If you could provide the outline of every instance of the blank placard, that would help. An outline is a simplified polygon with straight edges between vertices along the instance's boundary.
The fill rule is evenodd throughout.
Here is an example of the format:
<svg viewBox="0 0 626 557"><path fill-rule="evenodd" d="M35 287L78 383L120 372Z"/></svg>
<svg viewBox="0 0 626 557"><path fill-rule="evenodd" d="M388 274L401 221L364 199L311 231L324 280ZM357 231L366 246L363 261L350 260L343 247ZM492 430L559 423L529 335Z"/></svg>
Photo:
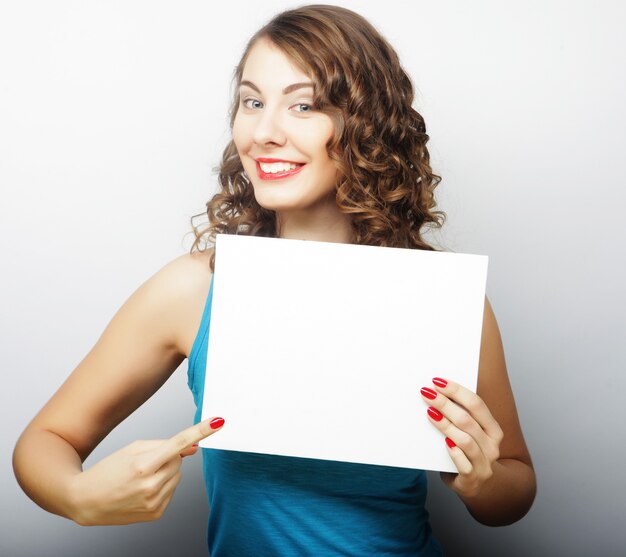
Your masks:
<svg viewBox="0 0 626 557"><path fill-rule="evenodd" d="M429 423L420 390L436 376L452 379L475 391L479 357L487 267L486 256L320 242L230 235L216 236L216 261L202 418L221 415L227 422L222 430L201 442L201 446L230 450L445 471L457 471L448 454L442 434Z"/></svg>

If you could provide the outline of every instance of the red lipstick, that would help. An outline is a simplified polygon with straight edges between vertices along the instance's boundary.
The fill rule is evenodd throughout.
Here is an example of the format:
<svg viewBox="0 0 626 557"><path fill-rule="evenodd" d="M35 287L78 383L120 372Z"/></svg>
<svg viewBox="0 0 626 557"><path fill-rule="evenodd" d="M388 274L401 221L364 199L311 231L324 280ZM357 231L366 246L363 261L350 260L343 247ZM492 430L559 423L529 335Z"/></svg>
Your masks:
<svg viewBox="0 0 626 557"><path fill-rule="evenodd" d="M267 173L262 170L259 163L262 162L264 163L283 162L289 163L293 161L287 161L275 159L260 158L255 161L256 163L257 173L260 179L265 180L276 180L286 178L294 175L301 171L305 165L301 163L293 162L293 164L297 164L301 165L293 169L282 172L272 173Z"/></svg>
<svg viewBox="0 0 626 557"><path fill-rule="evenodd" d="M293 161L282 159L260 157L255 159L256 161L264 163L270 163L281 162L297 164L304 164L297 161Z"/></svg>

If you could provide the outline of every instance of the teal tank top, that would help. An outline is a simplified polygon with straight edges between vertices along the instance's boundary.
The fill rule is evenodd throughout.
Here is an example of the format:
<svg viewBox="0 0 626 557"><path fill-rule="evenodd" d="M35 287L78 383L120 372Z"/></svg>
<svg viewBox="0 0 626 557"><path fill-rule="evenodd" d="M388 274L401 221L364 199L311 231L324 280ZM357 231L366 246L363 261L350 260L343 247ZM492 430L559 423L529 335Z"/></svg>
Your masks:
<svg viewBox="0 0 626 557"><path fill-rule="evenodd" d="M355 556L433 557L442 555L440 546L432 536L425 505L427 481L425 471L409 469L211 449L202 449L203 469L209 502L208 545L210 557ZM200 325L188 362L188 382L197 407L194 424L201 418L213 289L212 281Z"/></svg>

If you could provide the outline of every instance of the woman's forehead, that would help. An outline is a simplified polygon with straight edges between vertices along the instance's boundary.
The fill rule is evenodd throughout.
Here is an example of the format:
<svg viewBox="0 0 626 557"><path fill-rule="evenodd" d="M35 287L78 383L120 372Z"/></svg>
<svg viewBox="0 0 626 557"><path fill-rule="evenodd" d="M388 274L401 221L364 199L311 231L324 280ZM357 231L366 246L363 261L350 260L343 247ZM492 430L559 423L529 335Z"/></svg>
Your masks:
<svg viewBox="0 0 626 557"><path fill-rule="evenodd" d="M277 81L285 80L289 82L282 85L286 86L296 81L311 81L311 72L303 70L293 57L291 57L267 38L263 37L255 42L251 48L245 62L242 73L241 80L255 81L255 79Z"/></svg>

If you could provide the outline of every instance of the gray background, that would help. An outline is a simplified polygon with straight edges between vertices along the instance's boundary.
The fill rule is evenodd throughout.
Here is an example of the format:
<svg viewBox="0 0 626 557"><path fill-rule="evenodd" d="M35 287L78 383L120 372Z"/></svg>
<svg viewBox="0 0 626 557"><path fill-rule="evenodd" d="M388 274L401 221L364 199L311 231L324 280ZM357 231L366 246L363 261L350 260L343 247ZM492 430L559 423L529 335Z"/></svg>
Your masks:
<svg viewBox="0 0 626 557"><path fill-rule="evenodd" d="M481 2L338 2L367 16L396 47L417 88L416 106L426 118L434 169L443 176L438 198L450 221L437 240L451 250L490 255L488 291L501 327L520 416L539 477L537 502L523 521L497 530L477 524L432 473L430 504L435 532L450 555L620 555L626 548L624 450L624 282L624 194L626 9L620 1ZM3 1L0 10L0 202L2 386L1 390L1 556L149 555L203 554L207 510L199 458L186 460L183 481L165 517L158 523L110 528L82 528L39 509L17 488L9 458L17 436L96 340L115 310L142 281L190 246L188 217L201 211L215 184L212 170L228 137L226 117L232 72L247 38L271 15L295 4L279 1L219 3L158 1L74 2ZM105 440L87 464L136 439L169 437L190 423L194 412L183 365L161 391Z"/></svg>

